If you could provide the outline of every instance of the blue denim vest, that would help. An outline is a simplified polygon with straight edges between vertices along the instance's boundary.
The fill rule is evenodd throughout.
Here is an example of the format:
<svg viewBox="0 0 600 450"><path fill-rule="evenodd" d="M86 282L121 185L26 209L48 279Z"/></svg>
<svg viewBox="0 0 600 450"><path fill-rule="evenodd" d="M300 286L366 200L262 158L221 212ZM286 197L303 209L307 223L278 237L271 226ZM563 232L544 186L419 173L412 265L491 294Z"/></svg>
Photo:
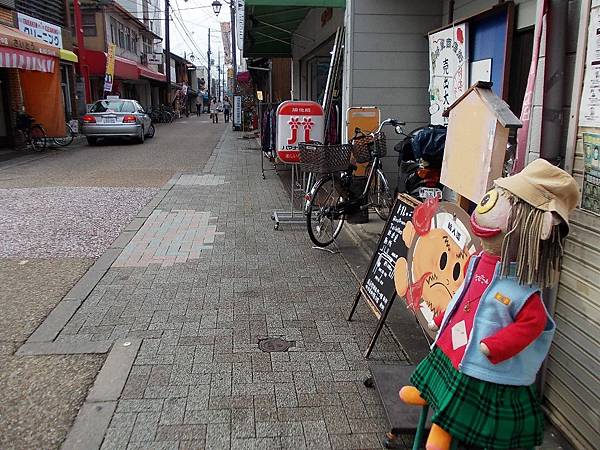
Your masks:
<svg viewBox="0 0 600 450"><path fill-rule="evenodd" d="M497 263L493 278L481 297L474 319L474 325L468 340L463 358L459 366L459 371L474 378L498 384L527 386L534 382L536 375L548 352L555 330L555 324L546 309L547 323L541 335L518 354L498 364L492 364L479 348L480 341L494 334L512 323L529 297L536 292L541 294L539 287L532 285L520 285L514 276L500 277L501 264ZM475 255L470 261L464 283L457 291L447 307L440 329L432 346L434 348L441 333L461 302L480 257Z"/></svg>

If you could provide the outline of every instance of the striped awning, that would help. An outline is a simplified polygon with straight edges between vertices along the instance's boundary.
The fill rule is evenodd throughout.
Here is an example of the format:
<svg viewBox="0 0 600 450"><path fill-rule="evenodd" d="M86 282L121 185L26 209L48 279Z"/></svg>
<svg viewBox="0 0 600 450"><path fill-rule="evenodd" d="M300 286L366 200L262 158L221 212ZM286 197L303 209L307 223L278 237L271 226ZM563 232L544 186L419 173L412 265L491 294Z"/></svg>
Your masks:
<svg viewBox="0 0 600 450"><path fill-rule="evenodd" d="M57 59L54 57L30 52L8 47L0 47L0 68L15 68L25 70L36 71L50 73L54 72Z"/></svg>

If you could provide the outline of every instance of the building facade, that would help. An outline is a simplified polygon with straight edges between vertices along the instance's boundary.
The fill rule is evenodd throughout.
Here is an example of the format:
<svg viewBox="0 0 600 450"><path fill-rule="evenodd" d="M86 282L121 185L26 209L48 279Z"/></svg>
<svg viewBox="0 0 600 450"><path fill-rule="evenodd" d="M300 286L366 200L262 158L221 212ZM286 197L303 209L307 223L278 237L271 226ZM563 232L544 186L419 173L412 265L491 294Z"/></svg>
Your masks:
<svg viewBox="0 0 600 450"><path fill-rule="evenodd" d="M119 3L113 1L106 3L82 3L82 18L86 58L89 70L91 98L92 102L109 94L137 100L146 108L160 104L161 90L165 88L166 76L158 71L158 64L152 64L154 53L153 44L161 39L140 19L127 10ZM112 92L104 92L104 81L106 66L106 56L110 45L115 45L115 71Z"/></svg>
<svg viewBox="0 0 600 450"><path fill-rule="evenodd" d="M72 50L71 24L66 9L65 2L60 0L41 1L35 0L1 0L0 5L0 33L2 37L0 48L3 57L0 66L0 146L10 146L14 144L15 111L24 110L44 126L49 133L61 135L64 131L64 122L71 119L76 113L77 98L75 86L75 70L74 65L78 58ZM49 116L37 105L38 101L44 94L52 103L53 116ZM45 67L28 64L31 60L48 63ZM37 76L42 78L38 83L30 83L29 80Z"/></svg>
<svg viewBox="0 0 600 450"><path fill-rule="evenodd" d="M382 118L393 117L406 122L408 131L432 121L429 35L464 23L468 28L465 55L469 63L468 74L473 75L473 62L486 69L476 75L493 82L494 92L506 101L517 116L521 115L525 99L530 100L529 131L525 136L525 162L542 157L572 173L582 187L584 201L573 215L570 236L567 241L558 289L545 292L545 299L557 323L557 333L540 381L544 407L548 417L577 449L595 448L600 440L600 383L598 378L600 339L600 198L598 150L600 146L600 121L591 125L589 116L600 110L592 95L594 88L584 89L584 80L598 80L597 62L586 60L586 56L597 54L599 50L594 36L600 14L597 3L590 0L549 1L537 0L498 1L494 0L421 0L417 2L390 0L363 0L283 1L245 0L244 57L256 60L263 58L292 58L291 93L293 99L321 101L337 30L345 31L341 88L342 136L345 137L346 112L349 107L375 106L380 109ZM390 152L384 164L391 180L396 174L396 156ZM388 132L388 147L398 141ZM529 75L533 62L535 71L531 81ZM579 114L586 105L586 115Z"/></svg>

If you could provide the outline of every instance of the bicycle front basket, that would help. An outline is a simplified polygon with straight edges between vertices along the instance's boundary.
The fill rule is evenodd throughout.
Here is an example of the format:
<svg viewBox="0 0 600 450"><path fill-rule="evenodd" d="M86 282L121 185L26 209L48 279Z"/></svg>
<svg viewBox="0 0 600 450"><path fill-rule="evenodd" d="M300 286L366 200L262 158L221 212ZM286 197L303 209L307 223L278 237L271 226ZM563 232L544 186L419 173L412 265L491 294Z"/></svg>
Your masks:
<svg viewBox="0 0 600 450"><path fill-rule="evenodd" d="M373 139L369 136L353 138L352 145L352 153L356 162L360 164L370 162L372 159L371 150Z"/></svg>
<svg viewBox="0 0 600 450"><path fill-rule="evenodd" d="M384 157L387 153L386 141L386 137L384 133L382 132L378 132L380 133L375 133L374 146L374 156Z"/></svg>
<svg viewBox="0 0 600 450"><path fill-rule="evenodd" d="M350 164L351 145L347 144L335 145L326 145L311 143L300 143L299 147L300 167L302 171L323 174L331 173L346 170Z"/></svg>

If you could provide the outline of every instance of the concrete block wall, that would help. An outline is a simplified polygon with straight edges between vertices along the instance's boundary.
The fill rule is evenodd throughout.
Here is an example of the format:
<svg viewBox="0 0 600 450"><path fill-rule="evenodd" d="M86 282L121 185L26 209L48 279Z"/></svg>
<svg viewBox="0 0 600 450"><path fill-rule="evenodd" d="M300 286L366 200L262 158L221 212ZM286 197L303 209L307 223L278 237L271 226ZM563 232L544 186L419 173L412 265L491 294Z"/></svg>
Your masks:
<svg viewBox="0 0 600 450"><path fill-rule="evenodd" d="M429 83L428 62L428 46L427 33L442 26L442 0L399 1L393 0L348 0L346 11L346 48L344 66L343 99L346 106L379 106L382 118L392 117L407 122L407 130L429 123L429 108L428 87ZM397 167L397 155L391 148L400 139L392 130L388 128L388 157L384 158L384 166L391 182L395 187Z"/></svg>

